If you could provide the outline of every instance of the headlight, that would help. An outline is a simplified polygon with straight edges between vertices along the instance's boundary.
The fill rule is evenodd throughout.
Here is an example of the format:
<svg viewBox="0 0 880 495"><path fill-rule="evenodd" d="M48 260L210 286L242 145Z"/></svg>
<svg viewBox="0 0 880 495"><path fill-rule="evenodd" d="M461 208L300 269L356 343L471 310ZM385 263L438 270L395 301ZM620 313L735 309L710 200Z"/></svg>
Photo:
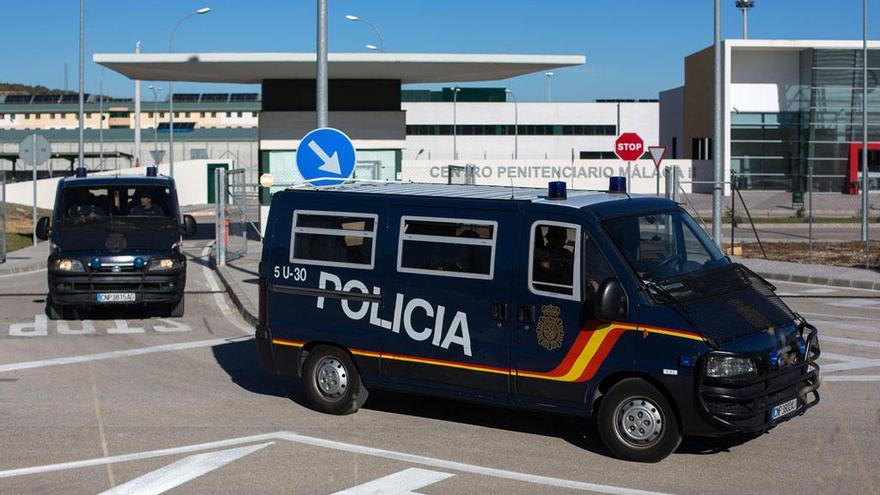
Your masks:
<svg viewBox="0 0 880 495"><path fill-rule="evenodd" d="M160 259L154 259L150 261L147 267L147 271L158 271L175 269L179 266L178 262L174 259L170 258L162 258Z"/></svg>
<svg viewBox="0 0 880 495"><path fill-rule="evenodd" d="M748 358L723 355L709 355L706 367L706 373L707 377L720 378L735 377L739 376L756 374L756 369L753 361Z"/></svg>
<svg viewBox="0 0 880 495"><path fill-rule="evenodd" d="M74 272L85 272L84 267L81 261L72 259L62 259L64 258L54 260L54 269L59 271Z"/></svg>

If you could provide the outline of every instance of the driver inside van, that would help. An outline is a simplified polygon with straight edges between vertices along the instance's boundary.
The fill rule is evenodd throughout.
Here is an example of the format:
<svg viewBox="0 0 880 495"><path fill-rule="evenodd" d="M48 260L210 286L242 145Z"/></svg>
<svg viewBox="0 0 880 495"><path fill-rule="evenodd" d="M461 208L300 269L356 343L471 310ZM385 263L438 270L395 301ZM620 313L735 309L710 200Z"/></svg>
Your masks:
<svg viewBox="0 0 880 495"><path fill-rule="evenodd" d="M96 199L87 188L77 188L74 204L68 210L67 217L77 219L78 221L93 220L98 217L105 215L105 211L96 204Z"/></svg>
<svg viewBox="0 0 880 495"><path fill-rule="evenodd" d="M567 231L566 227L548 226L544 236L545 240L542 246L540 241L536 238L535 255L535 280L552 284L571 285L572 281L573 259L573 252L565 247L567 240Z"/></svg>

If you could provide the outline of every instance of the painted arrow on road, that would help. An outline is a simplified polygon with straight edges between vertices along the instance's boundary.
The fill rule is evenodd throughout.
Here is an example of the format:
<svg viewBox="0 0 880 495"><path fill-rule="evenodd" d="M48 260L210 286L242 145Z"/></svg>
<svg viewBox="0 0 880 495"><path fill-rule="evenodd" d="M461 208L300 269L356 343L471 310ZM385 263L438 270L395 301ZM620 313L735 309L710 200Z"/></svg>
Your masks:
<svg viewBox="0 0 880 495"><path fill-rule="evenodd" d="M416 468L409 468L402 471L332 494L335 495L418 495L414 490L425 487L454 476L448 473Z"/></svg>

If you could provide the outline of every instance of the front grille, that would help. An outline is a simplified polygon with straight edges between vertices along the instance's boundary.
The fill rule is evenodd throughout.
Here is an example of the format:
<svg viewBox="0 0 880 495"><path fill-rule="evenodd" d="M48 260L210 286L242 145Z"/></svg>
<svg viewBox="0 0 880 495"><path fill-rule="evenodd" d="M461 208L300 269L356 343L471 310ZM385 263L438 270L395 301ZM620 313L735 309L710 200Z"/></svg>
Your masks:
<svg viewBox="0 0 880 495"><path fill-rule="evenodd" d="M813 332L807 355L797 364L780 367L771 364L770 353L749 355L756 362L758 374L750 377L721 379L705 377L705 363L699 367L698 389L699 400L704 410L713 421L733 430L754 432L768 429L774 425L770 418L771 408L794 398L798 398L798 411L781 419L783 421L803 413L807 409L815 405L819 400L817 389L819 385L817 360L820 352Z"/></svg>

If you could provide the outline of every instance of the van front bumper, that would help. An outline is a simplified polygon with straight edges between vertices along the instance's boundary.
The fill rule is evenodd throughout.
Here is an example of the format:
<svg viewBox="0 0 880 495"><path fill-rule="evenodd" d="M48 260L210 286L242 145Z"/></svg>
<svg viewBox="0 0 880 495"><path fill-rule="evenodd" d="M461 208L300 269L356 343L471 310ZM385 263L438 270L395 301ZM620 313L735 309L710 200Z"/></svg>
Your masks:
<svg viewBox="0 0 880 495"><path fill-rule="evenodd" d="M71 274L50 270L48 277L49 296L54 304L83 306L175 303L183 296L186 278L185 268L175 272L158 274L136 273L75 273ZM98 294L115 294L118 293L134 293L134 301L114 302L98 302Z"/></svg>
<svg viewBox="0 0 880 495"><path fill-rule="evenodd" d="M709 419L709 423L724 431L755 433L766 431L778 424L803 414L819 402L819 367L816 361L820 354L817 340L814 338L803 357L796 363L773 369L759 363L757 376L738 378L710 378L705 376L705 366L698 366L697 399L700 412ZM772 409L796 399L796 406L794 410L777 418L772 417Z"/></svg>

